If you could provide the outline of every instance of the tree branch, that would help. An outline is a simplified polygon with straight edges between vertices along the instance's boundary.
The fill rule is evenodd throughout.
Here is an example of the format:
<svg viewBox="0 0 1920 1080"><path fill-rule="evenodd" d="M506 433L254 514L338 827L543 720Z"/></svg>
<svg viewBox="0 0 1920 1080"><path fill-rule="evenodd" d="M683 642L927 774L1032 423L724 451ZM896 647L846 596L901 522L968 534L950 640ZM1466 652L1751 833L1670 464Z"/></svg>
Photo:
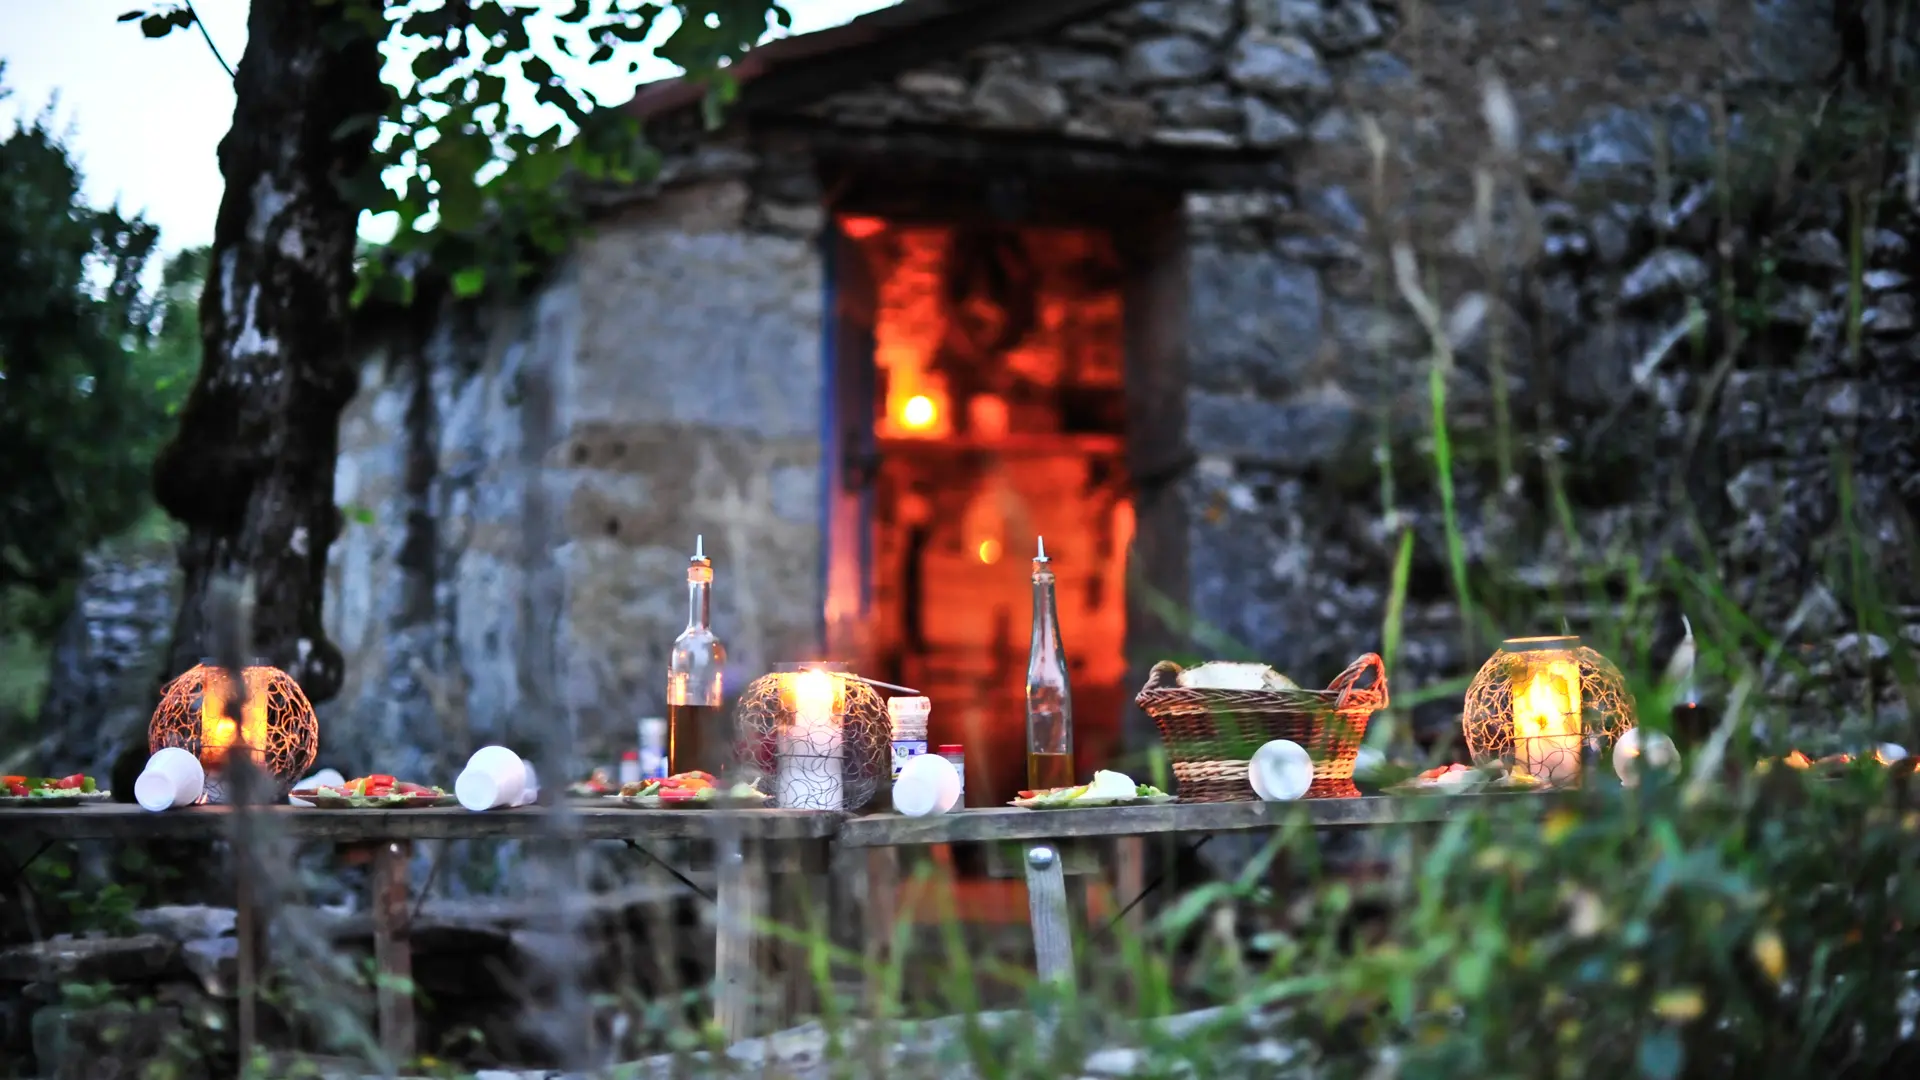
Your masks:
<svg viewBox="0 0 1920 1080"><path fill-rule="evenodd" d="M199 29L203 39L216 60L227 74L230 80L235 77L234 69L227 62L213 41L204 23L195 10L190 0L183 0L185 8L192 17L194 23Z"/></svg>

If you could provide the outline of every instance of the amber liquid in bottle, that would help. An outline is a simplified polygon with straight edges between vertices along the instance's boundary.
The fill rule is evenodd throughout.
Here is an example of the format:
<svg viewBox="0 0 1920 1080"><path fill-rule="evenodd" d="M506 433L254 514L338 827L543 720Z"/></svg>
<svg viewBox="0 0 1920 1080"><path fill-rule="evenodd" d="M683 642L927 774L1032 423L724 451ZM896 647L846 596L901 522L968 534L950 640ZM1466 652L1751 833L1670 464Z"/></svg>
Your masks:
<svg viewBox="0 0 1920 1080"><path fill-rule="evenodd" d="M670 658L667 693L669 771L674 774L699 769L719 774L729 749L723 706L723 678L726 650L710 629L711 588L713 579L712 562L705 557L702 537L688 568L689 618L687 628L675 641Z"/></svg>
<svg viewBox="0 0 1920 1080"><path fill-rule="evenodd" d="M1033 619L1029 666L1026 683L1026 716L1029 790L1037 790L1074 785L1072 707L1067 665L1060 639L1054 576L1041 539L1033 565Z"/></svg>
<svg viewBox="0 0 1920 1080"><path fill-rule="evenodd" d="M670 775L698 769L717 773L714 753L725 742L725 733L716 729L723 719L724 710L719 707L703 705L669 704L668 709L668 765Z"/></svg>
<svg viewBox="0 0 1920 1080"><path fill-rule="evenodd" d="M1072 753L1061 753L1029 752L1028 757L1028 789L1038 791L1053 788L1072 787L1075 783L1075 771Z"/></svg>

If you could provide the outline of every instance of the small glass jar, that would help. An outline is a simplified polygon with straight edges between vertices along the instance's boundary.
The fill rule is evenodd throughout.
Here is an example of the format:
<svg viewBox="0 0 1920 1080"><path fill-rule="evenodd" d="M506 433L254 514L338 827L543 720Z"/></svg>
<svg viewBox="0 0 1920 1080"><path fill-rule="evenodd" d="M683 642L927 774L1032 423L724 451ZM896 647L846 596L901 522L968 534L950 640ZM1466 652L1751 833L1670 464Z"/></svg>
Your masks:
<svg viewBox="0 0 1920 1080"><path fill-rule="evenodd" d="M638 721L639 755L640 780L665 779L669 774L668 720L663 717L648 717Z"/></svg>
<svg viewBox="0 0 1920 1080"><path fill-rule="evenodd" d="M964 749L961 744L940 744L937 750L938 755L946 759L953 764L960 777L960 795L956 806L963 807L967 804L965 791L966 775Z"/></svg>
<svg viewBox="0 0 1920 1080"><path fill-rule="evenodd" d="M891 780L897 780L906 762L928 752L927 732L930 713L930 700L923 696L903 696L888 699L887 706L891 727Z"/></svg>

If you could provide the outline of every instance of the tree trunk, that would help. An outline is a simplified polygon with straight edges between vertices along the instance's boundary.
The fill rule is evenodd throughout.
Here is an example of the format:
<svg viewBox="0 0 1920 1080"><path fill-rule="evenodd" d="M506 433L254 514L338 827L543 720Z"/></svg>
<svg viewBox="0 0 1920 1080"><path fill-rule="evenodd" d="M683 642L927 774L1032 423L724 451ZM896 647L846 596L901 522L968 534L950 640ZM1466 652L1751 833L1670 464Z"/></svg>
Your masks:
<svg viewBox="0 0 1920 1080"><path fill-rule="evenodd" d="M382 111L386 96L376 42L351 17L356 4L338 0L279 0L251 5L248 42L236 72L236 106L231 128L218 149L225 184L201 309L204 360L173 439L155 463L155 492L160 505L189 529L180 554L185 580L167 675L195 664L208 647L208 585L220 576L250 577L254 583L253 650L260 657L290 672L315 701L336 695L343 675L343 656L324 634L321 613L327 551L342 525L333 497L340 413L356 389L358 373L346 346L358 209L338 185L363 167L372 151L373 125L345 122Z"/></svg>

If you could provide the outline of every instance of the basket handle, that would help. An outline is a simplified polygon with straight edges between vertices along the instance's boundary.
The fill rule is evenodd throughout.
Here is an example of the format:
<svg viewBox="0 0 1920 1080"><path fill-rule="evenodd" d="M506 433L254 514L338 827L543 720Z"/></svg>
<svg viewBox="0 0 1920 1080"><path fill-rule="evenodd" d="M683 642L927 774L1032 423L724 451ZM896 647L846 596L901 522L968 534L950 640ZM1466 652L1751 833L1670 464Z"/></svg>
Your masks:
<svg viewBox="0 0 1920 1080"><path fill-rule="evenodd" d="M1148 679L1141 693L1165 689L1172 689L1178 686L1177 680L1183 669L1179 664L1172 661L1160 661L1151 667Z"/></svg>
<svg viewBox="0 0 1920 1080"><path fill-rule="evenodd" d="M1360 695L1377 695L1377 703L1371 703L1371 708L1385 708L1389 702L1388 684L1383 659L1376 653L1367 653L1358 658L1330 683L1328 689L1338 692L1335 711L1348 711L1350 698ZM1360 685L1362 678L1370 673L1373 677L1366 686ZM1363 703L1355 701L1356 707Z"/></svg>

